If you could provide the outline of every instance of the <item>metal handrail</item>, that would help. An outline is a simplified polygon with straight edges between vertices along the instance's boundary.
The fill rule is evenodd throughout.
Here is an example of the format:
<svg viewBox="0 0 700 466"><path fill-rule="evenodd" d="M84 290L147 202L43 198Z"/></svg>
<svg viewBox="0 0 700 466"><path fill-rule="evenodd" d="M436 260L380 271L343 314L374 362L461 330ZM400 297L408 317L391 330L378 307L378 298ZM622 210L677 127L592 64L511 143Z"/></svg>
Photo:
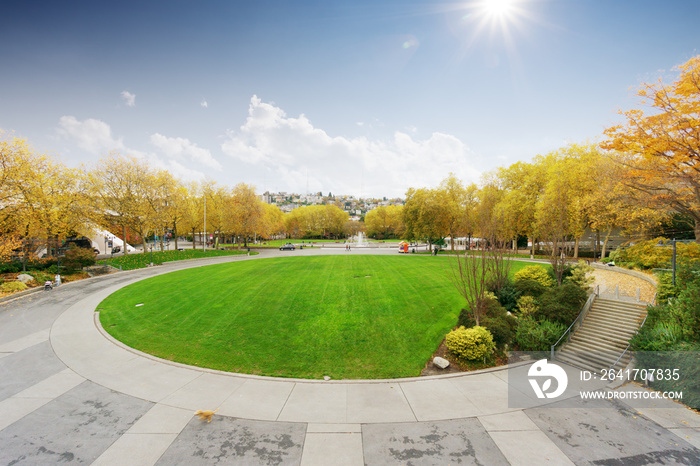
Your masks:
<svg viewBox="0 0 700 466"><path fill-rule="evenodd" d="M576 322L582 321L590 310L592 306L593 302L599 295L599 285L596 285L594 291L583 306L582 309L577 317L559 339L555 344L551 345L550 354L550 359L554 361L554 353L556 347L566 335L570 333L571 329L578 323Z"/></svg>
<svg viewBox="0 0 700 466"><path fill-rule="evenodd" d="M623 352L618 358L609 368L609 369L613 369L626 353L631 345L631 341L627 346ZM647 314L643 320L642 323L635 333L635 334L632 338L637 335L646 322L648 316L648 312ZM651 303L650 305L654 305L656 301L656 299L657 293L655 293Z"/></svg>

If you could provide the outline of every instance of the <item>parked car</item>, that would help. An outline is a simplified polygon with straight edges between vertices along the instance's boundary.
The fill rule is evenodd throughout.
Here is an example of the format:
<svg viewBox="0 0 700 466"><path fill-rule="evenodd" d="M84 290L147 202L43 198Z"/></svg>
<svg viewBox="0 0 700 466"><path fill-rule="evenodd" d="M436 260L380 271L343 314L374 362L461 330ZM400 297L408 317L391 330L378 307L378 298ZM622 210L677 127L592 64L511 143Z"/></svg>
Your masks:
<svg viewBox="0 0 700 466"><path fill-rule="evenodd" d="M288 243L278 248L282 251L283 250L295 250L295 246L293 244L289 243Z"/></svg>

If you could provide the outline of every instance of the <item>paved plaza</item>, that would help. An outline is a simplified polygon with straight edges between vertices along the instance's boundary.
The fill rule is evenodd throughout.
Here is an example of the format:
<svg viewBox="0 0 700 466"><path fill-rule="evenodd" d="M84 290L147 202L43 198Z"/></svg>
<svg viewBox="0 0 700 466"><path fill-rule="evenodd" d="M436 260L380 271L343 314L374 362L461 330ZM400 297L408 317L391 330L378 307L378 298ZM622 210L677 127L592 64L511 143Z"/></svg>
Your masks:
<svg viewBox="0 0 700 466"><path fill-rule="evenodd" d="M171 363L147 356L110 339L98 325L96 309L104 298L123 286L156 274L227 261L256 260L283 255L347 254L346 250L326 248L289 252L269 251L256 256L236 256L180 262L66 284L50 292L38 292L0 304L0 464L190 465L229 464L252 465L442 465L475 464L489 465L592 464L615 465L660 464L700 464L700 414L668 400L645 408L634 408L621 402L568 400L566 406L509 408L508 371L501 369L434 377L372 381L354 381L279 379L225 373ZM210 423L193 416L196 410L217 410ZM354 249L351 254L396 254L395 250Z"/></svg>

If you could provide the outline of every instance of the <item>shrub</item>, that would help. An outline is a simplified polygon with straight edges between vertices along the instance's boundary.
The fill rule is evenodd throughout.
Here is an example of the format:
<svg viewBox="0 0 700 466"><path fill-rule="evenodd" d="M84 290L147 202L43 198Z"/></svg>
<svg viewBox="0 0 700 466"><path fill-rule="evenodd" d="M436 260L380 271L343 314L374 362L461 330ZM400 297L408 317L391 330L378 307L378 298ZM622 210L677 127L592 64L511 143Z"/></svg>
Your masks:
<svg viewBox="0 0 700 466"><path fill-rule="evenodd" d="M481 306L482 310L481 318L499 318L507 315L507 311L500 304L492 293L487 293L486 297L477 304L477 305ZM467 328L475 327L476 323L473 313L471 309L462 309L458 318L458 326L463 326Z"/></svg>
<svg viewBox="0 0 700 466"><path fill-rule="evenodd" d="M93 250L84 248L77 247L75 244L71 244L69 248L65 253L65 257L63 263L67 270L80 270L84 267L90 266L95 264L96 253Z"/></svg>
<svg viewBox="0 0 700 466"><path fill-rule="evenodd" d="M559 339L566 329L563 324L546 321L539 322L529 318L525 318L520 321L515 334L514 338L521 351L548 351L555 342Z"/></svg>
<svg viewBox="0 0 700 466"><path fill-rule="evenodd" d="M654 324L643 327L631 340L631 347L636 351L669 351L678 343L682 340L683 329L677 322L658 322Z"/></svg>
<svg viewBox="0 0 700 466"><path fill-rule="evenodd" d="M522 316L525 317L533 315L539 310L536 300L533 296L522 296L518 299L517 306L519 311Z"/></svg>
<svg viewBox="0 0 700 466"><path fill-rule="evenodd" d="M561 275L562 283L568 278L571 277L573 268L569 263L559 263L557 267L561 267L562 271ZM555 272L553 268L549 268L548 273L550 277L555 284L558 283L558 280Z"/></svg>
<svg viewBox="0 0 700 466"><path fill-rule="evenodd" d="M546 269L540 266L535 265L531 266L528 266L515 273L515 279L516 283L523 280L532 280L547 288L554 286L555 282Z"/></svg>
<svg viewBox="0 0 700 466"><path fill-rule="evenodd" d="M515 287L513 283L506 283L496 294L497 299L503 308L507 311L514 311L517 306L517 301L521 294L521 292Z"/></svg>
<svg viewBox="0 0 700 466"><path fill-rule="evenodd" d="M37 283L43 284L47 281L51 281L53 280L53 276L52 276L47 273L39 271L33 271L29 273L29 274L34 277Z"/></svg>
<svg viewBox="0 0 700 466"><path fill-rule="evenodd" d="M498 349L503 349L506 345L510 345L513 339L513 334L514 330L517 325L517 321L514 317L507 315L499 317L486 317L481 321L481 325L487 329L492 334L494 343Z"/></svg>
<svg viewBox="0 0 700 466"><path fill-rule="evenodd" d="M461 326L447 334L446 339L446 345L452 354L459 359L466 360L476 360L483 359L495 349L495 345L491 334L485 327L477 326L468 329Z"/></svg>
<svg viewBox="0 0 700 466"><path fill-rule="evenodd" d="M538 298L539 311L534 315L540 320L545 319L554 322L569 326L578 315L587 299L587 295L586 291L572 283L566 283L559 287L553 288L548 290Z"/></svg>
<svg viewBox="0 0 700 466"><path fill-rule="evenodd" d="M12 262L7 262L0 264L0 273L17 273L21 271L22 269L22 265L20 262L14 261Z"/></svg>
<svg viewBox="0 0 700 466"><path fill-rule="evenodd" d="M548 288L543 285L537 281L528 279L520 280L514 282L514 287L520 292L521 296L527 296L538 297L544 293Z"/></svg>
<svg viewBox="0 0 700 466"><path fill-rule="evenodd" d="M587 288L594 280L593 276L588 274L594 271L594 268L582 261L581 260L571 268L571 275L565 281L573 283L582 288Z"/></svg>
<svg viewBox="0 0 700 466"><path fill-rule="evenodd" d="M25 290L29 287L23 283L19 281L10 281L12 282L7 282L0 285L0 291L7 293L11 293Z"/></svg>

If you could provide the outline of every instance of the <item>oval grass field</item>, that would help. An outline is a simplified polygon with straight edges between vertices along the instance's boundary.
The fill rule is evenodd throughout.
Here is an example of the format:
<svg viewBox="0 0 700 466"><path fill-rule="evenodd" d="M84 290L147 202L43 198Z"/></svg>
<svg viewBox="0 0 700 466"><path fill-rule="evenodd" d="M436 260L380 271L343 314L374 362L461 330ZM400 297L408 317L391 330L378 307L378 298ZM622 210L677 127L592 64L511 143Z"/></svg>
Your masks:
<svg viewBox="0 0 700 466"><path fill-rule="evenodd" d="M450 281L449 258L428 256L347 256L294 257L253 260L188 269L144 280L117 291L99 304L100 321L107 332L129 346L159 357L187 364L226 371L279 377L320 378L327 375L335 379L389 378L417 376L446 334L456 323L463 301ZM512 269L518 269L524 264L515 262Z"/></svg>

